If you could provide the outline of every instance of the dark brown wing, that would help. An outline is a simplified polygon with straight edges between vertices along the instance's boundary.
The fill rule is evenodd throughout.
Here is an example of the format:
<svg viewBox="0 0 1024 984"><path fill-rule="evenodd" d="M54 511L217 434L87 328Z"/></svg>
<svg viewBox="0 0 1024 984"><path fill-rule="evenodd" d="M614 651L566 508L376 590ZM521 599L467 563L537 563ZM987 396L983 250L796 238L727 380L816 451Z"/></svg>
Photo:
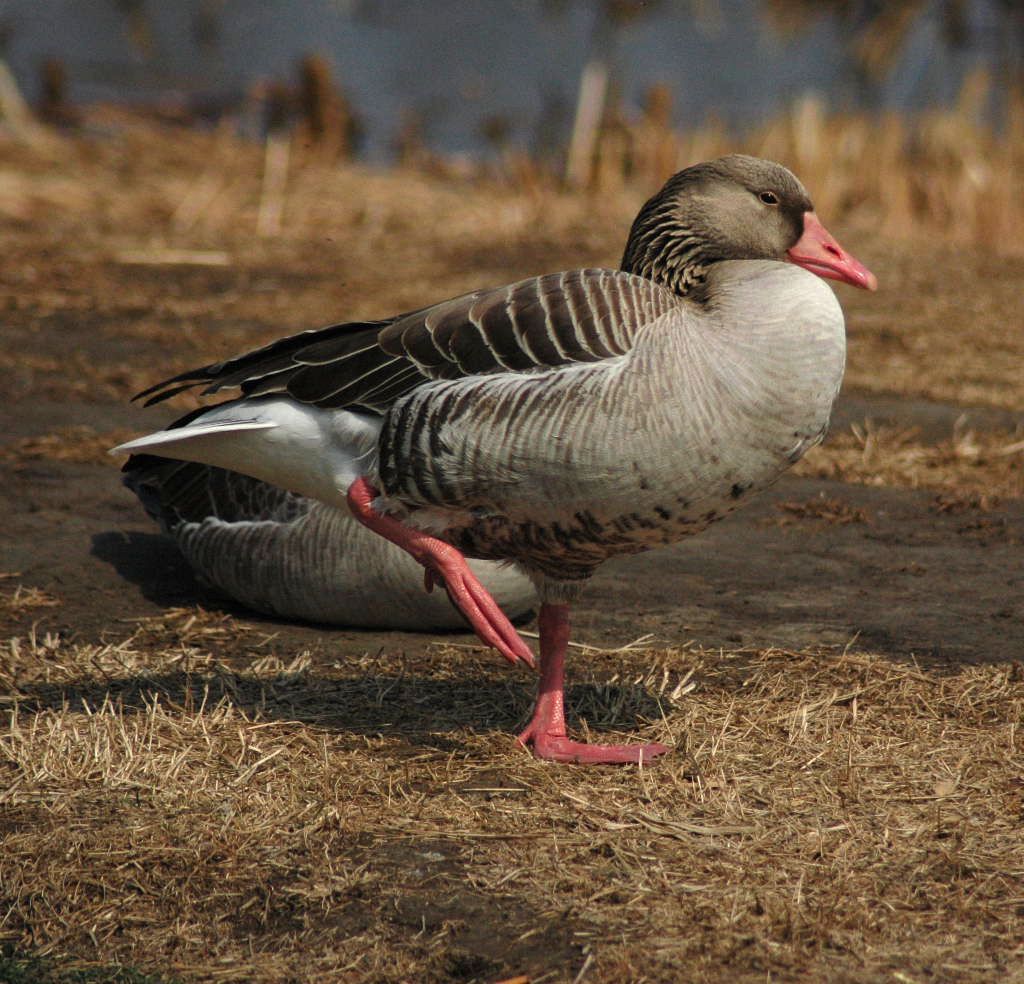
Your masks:
<svg viewBox="0 0 1024 984"><path fill-rule="evenodd" d="M239 386L244 395L258 395L263 392L285 392L287 379L303 366L306 352L316 361L317 353L333 346L332 358L339 363L373 352L380 361L392 361L377 346L377 335L390 320L341 324L307 331L277 340L265 346L226 360L187 371L148 388L135 395L134 400L145 399L145 407L158 403L180 392L205 384L204 396L228 387Z"/></svg>
<svg viewBox="0 0 1024 984"><path fill-rule="evenodd" d="M612 270L588 269L534 277L502 288L476 291L387 321L338 325L285 338L253 352L180 375L138 394L152 404L191 386L206 384L205 394L238 385L245 396L285 394L301 402L324 408L352 408L381 412L428 379L448 379L477 374L530 371L610 358L628 352L638 330L680 302L673 294L644 278Z"/></svg>

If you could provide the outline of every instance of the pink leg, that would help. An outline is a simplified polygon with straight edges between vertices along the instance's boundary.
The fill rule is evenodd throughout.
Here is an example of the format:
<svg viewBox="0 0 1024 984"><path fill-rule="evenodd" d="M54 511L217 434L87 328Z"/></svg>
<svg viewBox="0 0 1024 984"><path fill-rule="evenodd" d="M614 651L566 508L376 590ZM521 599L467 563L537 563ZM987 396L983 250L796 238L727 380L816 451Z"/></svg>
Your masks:
<svg viewBox="0 0 1024 984"><path fill-rule="evenodd" d="M535 664L534 656L490 594L469 568L464 557L455 547L423 532L408 528L394 518L382 515L373 510L371 504L377 493L363 478L359 478L348 489L347 500L354 516L367 527L402 548L426 569L425 580L427 590L431 589L436 578L443 582L450 599L484 643L493 647L512 664L522 661L532 668Z"/></svg>
<svg viewBox="0 0 1024 984"><path fill-rule="evenodd" d="M532 744L534 755L539 758L563 762L586 763L645 763L671 749L655 742L641 745L591 745L571 740L567 735L564 712L564 661L569 638L569 605L542 604L539 617L541 677L535 709L530 723L517 739L523 745Z"/></svg>

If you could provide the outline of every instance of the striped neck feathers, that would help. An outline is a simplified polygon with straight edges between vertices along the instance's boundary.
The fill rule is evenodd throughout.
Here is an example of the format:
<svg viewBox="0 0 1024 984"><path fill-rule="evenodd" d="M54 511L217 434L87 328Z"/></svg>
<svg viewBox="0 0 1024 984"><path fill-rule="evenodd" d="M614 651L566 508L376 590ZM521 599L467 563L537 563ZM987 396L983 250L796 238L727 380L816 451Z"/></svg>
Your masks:
<svg viewBox="0 0 1024 984"><path fill-rule="evenodd" d="M707 277L711 264L726 257L716 255L708 248L710 244L692 228L685 227L671 215L652 214L639 230L641 216L634 225L620 267L625 272L644 277L655 282L676 294L696 300L704 300Z"/></svg>
<svg viewBox="0 0 1024 984"><path fill-rule="evenodd" d="M685 169L673 176L657 194L647 201L634 220L621 263L622 271L648 278L681 296L700 302L708 301L708 275L712 266L719 261L741 259L786 259L785 252L799 239L803 228L803 214L812 208L805 190L791 174L779 165L735 155ZM768 193L773 206L764 205L764 193Z"/></svg>

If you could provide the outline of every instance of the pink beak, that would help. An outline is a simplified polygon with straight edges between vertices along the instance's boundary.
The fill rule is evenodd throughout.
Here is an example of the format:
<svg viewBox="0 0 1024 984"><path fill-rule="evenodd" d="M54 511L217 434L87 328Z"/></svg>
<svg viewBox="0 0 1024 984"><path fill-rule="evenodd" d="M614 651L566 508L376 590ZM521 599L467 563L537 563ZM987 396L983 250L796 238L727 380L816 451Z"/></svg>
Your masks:
<svg viewBox="0 0 1024 984"><path fill-rule="evenodd" d="M813 211L804 213L804 231L797 243L786 252L790 261L821 277L845 282L856 287L873 291L877 288L877 278L861 263L841 247L825 228Z"/></svg>

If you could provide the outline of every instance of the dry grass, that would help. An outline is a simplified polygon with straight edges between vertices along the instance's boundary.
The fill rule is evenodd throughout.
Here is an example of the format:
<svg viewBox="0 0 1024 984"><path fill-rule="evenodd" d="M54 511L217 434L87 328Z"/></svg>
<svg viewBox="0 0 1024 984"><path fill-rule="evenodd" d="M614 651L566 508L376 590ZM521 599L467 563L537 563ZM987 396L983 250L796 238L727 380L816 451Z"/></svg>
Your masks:
<svg viewBox="0 0 1024 984"><path fill-rule="evenodd" d="M993 431L975 432L960 421L948 439L933 443L920 441L917 430L875 424L868 421L845 432L831 434L827 442L810 452L793 470L798 474L859 484L926 489L966 499L973 498L982 506L994 504L1000 498L1019 498L1024 495L1024 441L1020 432Z"/></svg>
<svg viewBox="0 0 1024 984"><path fill-rule="evenodd" d="M10 592L0 592L0 610L11 616L16 616L35 609L44 608L53 608L60 605L60 601L39 588L18 584ZM11 578L18 577L18 573L10 573L0 574L0 578Z"/></svg>
<svg viewBox="0 0 1024 984"><path fill-rule="evenodd" d="M778 503L777 507L781 515L765 521L773 525L786 526L791 525L803 519L812 519L821 520L831 525L842 525L866 523L871 522L867 510L852 506L840 500L827 497L822 493L816 497L804 502L787 501Z"/></svg>
<svg viewBox="0 0 1024 984"><path fill-rule="evenodd" d="M998 133L981 123L994 82L982 70L967 77L957 105L952 110L936 110L917 116L829 113L822 99L809 95L797 101L791 110L740 136L715 123L681 133L668 127L659 99L636 119L622 119L608 127L597 142L592 182L603 191L620 190L632 180L655 186L673 172L696 161L739 151L786 162L810 188L819 211L825 215L862 222L883 236L904 238L937 233L947 242L983 244L999 252L1024 254L1024 184L1024 91L1006 93L1005 120Z"/></svg>
<svg viewBox="0 0 1024 984"><path fill-rule="evenodd" d="M0 862L0 937L43 955L74 954L78 966L119 963L197 981L488 981L523 973L532 981L569 981L585 965L587 982L675 980L681 966L694 981L1009 979L1024 959L1024 758L1020 743L1024 678L1020 665L968 667L943 675L858 652L652 650L589 656L571 699L583 731L632 731L677 745L675 754L652 769L576 769L540 764L514 748L508 734L529 708L529 680L507 673L486 655L442 648L412 675L397 652L329 664L275 653L272 644L226 619L194 611L170 613L107 645L71 645L56 637L10 639L0 662L7 719L0 745L4 847ZM215 656L219 639L241 633L252 655L225 662Z"/></svg>

